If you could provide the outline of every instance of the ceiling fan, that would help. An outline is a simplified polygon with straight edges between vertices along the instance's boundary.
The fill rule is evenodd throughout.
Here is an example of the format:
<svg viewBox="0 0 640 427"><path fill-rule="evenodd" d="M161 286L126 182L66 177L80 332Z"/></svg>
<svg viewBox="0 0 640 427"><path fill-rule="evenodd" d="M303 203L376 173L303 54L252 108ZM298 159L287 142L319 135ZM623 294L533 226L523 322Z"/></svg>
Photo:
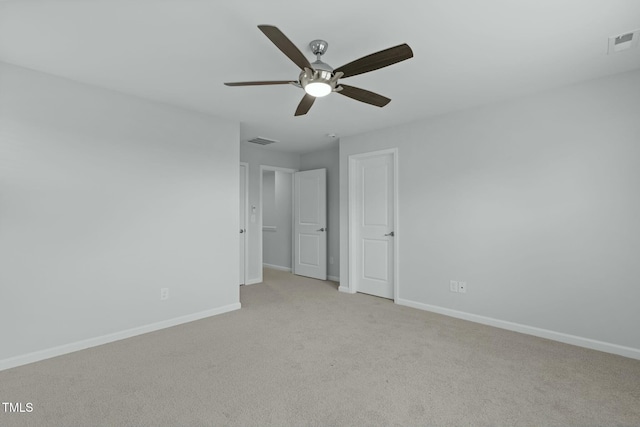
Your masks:
<svg viewBox="0 0 640 427"><path fill-rule="evenodd" d="M387 105L392 99L363 89L339 83L339 79L369 72L409 59L414 55L408 44L403 44L374 53L351 62L335 69L321 61L321 56L327 51L328 43L323 40L314 40L309 45L312 51L318 59L311 64L304 55L277 27L270 25L258 25L259 29L289 58L302 70L297 81L284 80L276 81L229 82L224 84L228 86L249 86L290 84L304 89L306 93L296 109L295 116L303 115L307 113L317 97L322 97L335 92L359 101L380 107Z"/></svg>

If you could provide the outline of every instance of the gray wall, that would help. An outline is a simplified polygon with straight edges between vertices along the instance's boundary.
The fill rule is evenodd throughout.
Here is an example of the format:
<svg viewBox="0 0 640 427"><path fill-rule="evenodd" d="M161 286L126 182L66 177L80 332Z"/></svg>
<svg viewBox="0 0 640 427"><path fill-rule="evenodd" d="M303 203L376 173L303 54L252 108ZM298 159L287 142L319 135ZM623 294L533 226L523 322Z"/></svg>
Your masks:
<svg viewBox="0 0 640 427"><path fill-rule="evenodd" d="M263 175L263 263L273 267L279 267L285 269L292 269L292 234L293 192L293 174L284 172L264 170ZM265 230L267 226L274 227L274 229Z"/></svg>
<svg viewBox="0 0 640 427"><path fill-rule="evenodd" d="M375 132L340 139L342 286L348 286L348 187L347 164L349 155L391 147L399 148L400 273L399 296L403 301L444 308L640 350L639 318L640 245L640 72L631 72L481 108L456 113ZM468 293L463 295L449 292L449 279L468 281Z"/></svg>
<svg viewBox="0 0 640 427"><path fill-rule="evenodd" d="M308 153L300 155L300 166L301 170L310 170L323 168L327 168L327 221L328 233L327 237L328 263L328 274L332 280L339 280L340 272L340 228L339 224L340 212L340 201L339 196L340 192L339 161L339 147L336 142L336 145L328 149Z"/></svg>
<svg viewBox="0 0 640 427"><path fill-rule="evenodd" d="M263 228L269 226L274 226L277 218L276 199L276 171L272 170L263 170L262 175L262 189L263 195L262 199L263 219Z"/></svg>
<svg viewBox="0 0 640 427"><path fill-rule="evenodd" d="M238 274L238 124L158 104L0 63L0 242L0 325L4 325L0 349L0 363L6 359L214 309L239 307ZM159 301L161 287L169 287L170 300Z"/></svg>

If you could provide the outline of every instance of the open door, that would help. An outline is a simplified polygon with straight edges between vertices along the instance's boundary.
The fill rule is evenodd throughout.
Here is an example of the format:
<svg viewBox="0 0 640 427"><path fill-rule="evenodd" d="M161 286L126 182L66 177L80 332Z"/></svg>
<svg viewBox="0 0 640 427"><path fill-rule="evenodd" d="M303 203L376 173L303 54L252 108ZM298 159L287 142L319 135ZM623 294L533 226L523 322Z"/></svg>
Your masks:
<svg viewBox="0 0 640 427"><path fill-rule="evenodd" d="M326 178L326 169L318 169L308 171L296 172L294 176L294 274L325 280L327 275L327 233Z"/></svg>

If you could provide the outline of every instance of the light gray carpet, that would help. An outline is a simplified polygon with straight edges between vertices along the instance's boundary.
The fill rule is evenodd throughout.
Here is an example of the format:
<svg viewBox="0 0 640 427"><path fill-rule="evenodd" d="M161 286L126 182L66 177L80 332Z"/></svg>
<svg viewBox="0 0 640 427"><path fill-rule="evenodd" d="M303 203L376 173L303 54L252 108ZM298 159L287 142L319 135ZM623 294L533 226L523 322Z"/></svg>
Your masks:
<svg viewBox="0 0 640 427"><path fill-rule="evenodd" d="M0 372L0 401L33 402L32 414L5 414L0 405L0 426L194 426L217 425L255 426L348 425L434 425L575 426L640 425L640 361L576 347L399 306L387 300L360 294L350 295L337 292L335 283L307 279L276 271L265 270L265 283L241 288L241 310L25 366Z"/></svg>

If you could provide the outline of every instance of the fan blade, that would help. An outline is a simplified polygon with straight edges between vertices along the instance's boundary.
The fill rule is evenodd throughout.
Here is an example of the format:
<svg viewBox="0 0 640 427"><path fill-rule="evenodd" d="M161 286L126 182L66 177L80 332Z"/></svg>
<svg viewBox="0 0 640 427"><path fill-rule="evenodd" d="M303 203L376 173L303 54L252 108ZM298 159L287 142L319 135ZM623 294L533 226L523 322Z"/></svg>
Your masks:
<svg viewBox="0 0 640 427"><path fill-rule="evenodd" d="M376 106L382 107L388 104L392 100L381 95L359 88L347 85L341 84L342 90L336 92L338 93L356 100Z"/></svg>
<svg viewBox="0 0 640 427"><path fill-rule="evenodd" d="M247 82L230 82L224 83L225 85L230 86L247 86L268 85L292 84L294 84L298 82L288 81L249 81Z"/></svg>
<svg viewBox="0 0 640 427"><path fill-rule="evenodd" d="M334 72L343 72L344 74L343 78L352 76L376 70L409 59L413 57L413 53L410 47L406 44L402 44L397 46L374 53L351 62L335 69Z"/></svg>
<svg viewBox="0 0 640 427"><path fill-rule="evenodd" d="M258 28L290 59L301 69L308 68L313 69L307 58L302 53L277 27L269 25L258 25Z"/></svg>
<svg viewBox="0 0 640 427"><path fill-rule="evenodd" d="M315 97L311 96L312 95L305 94L298 106L294 115L297 116L303 115L307 114L307 113L313 104L315 100Z"/></svg>

